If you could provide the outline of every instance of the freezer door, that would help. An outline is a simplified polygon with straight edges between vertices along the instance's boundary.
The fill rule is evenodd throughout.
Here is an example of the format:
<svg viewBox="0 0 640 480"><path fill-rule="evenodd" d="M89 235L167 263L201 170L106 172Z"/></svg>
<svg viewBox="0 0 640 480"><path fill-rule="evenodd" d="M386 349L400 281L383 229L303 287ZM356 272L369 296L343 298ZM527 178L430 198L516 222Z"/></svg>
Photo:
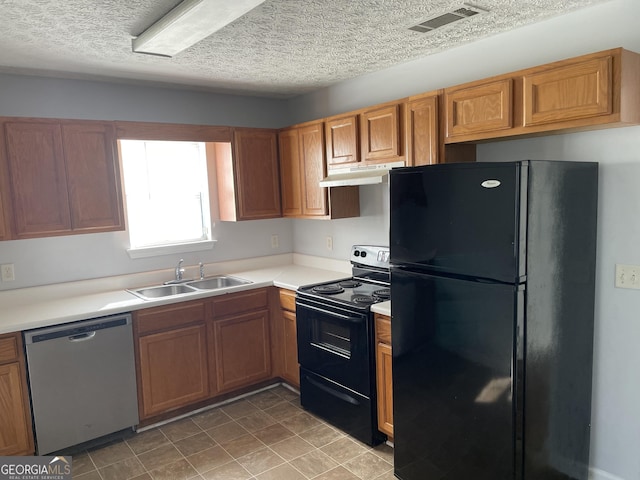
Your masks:
<svg viewBox="0 0 640 480"><path fill-rule="evenodd" d="M485 278L511 283L522 281L525 275L524 249L526 216L526 197L521 189L526 187L527 162L522 162L502 163L449 164L391 170L390 178L390 247L392 264L403 264L438 272Z"/></svg>
<svg viewBox="0 0 640 480"><path fill-rule="evenodd" d="M402 480L422 480L426 478L445 480L504 480L521 478L521 466L522 419L518 409L521 387L517 370L522 364L519 352L519 334L522 330L518 315L524 293L519 286L494 283L485 283L424 275L392 269L392 334L395 460L395 475Z"/></svg>

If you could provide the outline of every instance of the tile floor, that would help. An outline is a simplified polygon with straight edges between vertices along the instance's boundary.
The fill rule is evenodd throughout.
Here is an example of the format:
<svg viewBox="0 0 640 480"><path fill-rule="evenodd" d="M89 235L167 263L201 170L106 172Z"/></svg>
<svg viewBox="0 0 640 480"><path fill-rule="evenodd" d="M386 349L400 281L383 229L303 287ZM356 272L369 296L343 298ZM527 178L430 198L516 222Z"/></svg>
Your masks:
<svg viewBox="0 0 640 480"><path fill-rule="evenodd" d="M132 434L104 446L91 449L73 455L74 480L182 480L190 479L203 480L359 480L393 480L393 449L385 444L372 448L353 439L302 409L297 394L281 385L231 403L137 434Z"/></svg>

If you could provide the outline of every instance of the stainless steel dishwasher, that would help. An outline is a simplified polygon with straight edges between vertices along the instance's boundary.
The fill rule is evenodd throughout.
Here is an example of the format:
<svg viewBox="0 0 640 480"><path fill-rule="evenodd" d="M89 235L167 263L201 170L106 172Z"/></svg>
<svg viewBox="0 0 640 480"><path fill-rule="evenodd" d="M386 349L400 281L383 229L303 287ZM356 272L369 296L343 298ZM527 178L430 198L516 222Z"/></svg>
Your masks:
<svg viewBox="0 0 640 480"><path fill-rule="evenodd" d="M43 455L134 426L138 423L138 414L131 314L121 314L28 331L24 333L35 431L38 455Z"/></svg>

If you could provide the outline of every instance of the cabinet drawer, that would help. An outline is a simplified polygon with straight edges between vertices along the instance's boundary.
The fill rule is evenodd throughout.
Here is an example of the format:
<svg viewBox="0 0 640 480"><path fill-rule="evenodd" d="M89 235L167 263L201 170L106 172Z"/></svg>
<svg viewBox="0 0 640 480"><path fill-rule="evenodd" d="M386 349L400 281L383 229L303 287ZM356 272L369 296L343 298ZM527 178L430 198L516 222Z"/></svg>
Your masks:
<svg viewBox="0 0 640 480"><path fill-rule="evenodd" d="M284 289L280 289L279 293L281 308L288 311L295 312L296 308L295 304L296 292Z"/></svg>
<svg viewBox="0 0 640 480"><path fill-rule="evenodd" d="M17 360L19 354L17 334L11 334L4 336L0 336L0 363L3 363Z"/></svg>
<svg viewBox="0 0 640 480"><path fill-rule="evenodd" d="M151 308L134 312L134 320L137 327L137 335L143 335L147 333L160 331L184 325L205 321L205 306L204 302L199 301L197 302L182 303L171 305Z"/></svg>
<svg viewBox="0 0 640 480"><path fill-rule="evenodd" d="M376 314L375 317L375 325L376 337L377 341L386 344L391 345L391 322L389 317L384 315Z"/></svg>
<svg viewBox="0 0 640 480"><path fill-rule="evenodd" d="M248 311L267 308L268 302L267 289L261 289L226 295L214 298L213 303L213 313L214 317L222 317L233 314L238 314Z"/></svg>

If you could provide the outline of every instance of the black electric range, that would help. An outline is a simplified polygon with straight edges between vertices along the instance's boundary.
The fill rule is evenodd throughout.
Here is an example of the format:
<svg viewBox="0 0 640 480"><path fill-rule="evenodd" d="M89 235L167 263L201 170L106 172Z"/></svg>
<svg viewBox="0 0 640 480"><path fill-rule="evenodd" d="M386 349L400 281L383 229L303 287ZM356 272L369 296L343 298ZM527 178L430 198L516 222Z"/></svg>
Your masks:
<svg viewBox="0 0 640 480"><path fill-rule="evenodd" d="M377 428L375 372L374 323L370 306L390 298L389 247L371 246L353 246L351 254L352 278L301 287L297 292L296 305L296 316L301 385L301 403L303 407L338 427L367 444L373 445L385 440Z"/></svg>

